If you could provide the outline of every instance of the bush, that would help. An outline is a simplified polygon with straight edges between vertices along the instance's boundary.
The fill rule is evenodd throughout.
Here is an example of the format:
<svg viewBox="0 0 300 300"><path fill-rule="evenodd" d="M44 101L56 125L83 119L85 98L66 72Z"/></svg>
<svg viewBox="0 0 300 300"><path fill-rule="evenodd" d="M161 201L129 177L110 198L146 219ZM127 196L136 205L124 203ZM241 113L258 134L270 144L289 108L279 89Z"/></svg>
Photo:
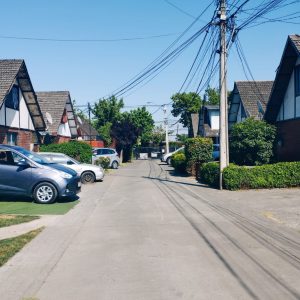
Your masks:
<svg viewBox="0 0 300 300"><path fill-rule="evenodd" d="M180 151L180 152L174 154L171 158L171 164L173 168L174 166L175 172L182 173L186 172L186 158L184 153Z"/></svg>
<svg viewBox="0 0 300 300"><path fill-rule="evenodd" d="M107 157L100 157L95 160L95 164L99 166L100 165L104 170L105 168L105 170L109 168L110 163L110 159Z"/></svg>
<svg viewBox="0 0 300 300"><path fill-rule="evenodd" d="M83 163L91 163L92 153L92 147L88 144L84 142L76 141L72 141L59 144L57 144L42 145L39 150L42 152L54 152L63 153Z"/></svg>
<svg viewBox="0 0 300 300"><path fill-rule="evenodd" d="M187 163L187 167L194 173L194 171L198 172L198 168L200 164L206 163L212 160L213 146L213 144L212 139L208 138L198 137L194 138L191 138L187 139L185 146L185 154Z"/></svg>
<svg viewBox="0 0 300 300"><path fill-rule="evenodd" d="M212 186L217 187L219 186L219 163L215 162L208 162L210 163L206 163L201 166L199 171L200 179L201 182L208 184Z"/></svg>
<svg viewBox="0 0 300 300"><path fill-rule="evenodd" d="M232 165L224 169L223 173L223 177L224 187L229 190L248 189L273 188L280 188L293 187L300 186L300 162L286 162L284 163L280 163L261 166L251 167L243 167Z"/></svg>
<svg viewBox="0 0 300 300"><path fill-rule="evenodd" d="M266 122L254 120L253 118L249 118L244 121L240 123L236 123L232 128L230 135L230 157L231 161L239 165L249 165L251 166L258 165L268 164L273 156L274 143L276 135L276 130L275 126L267 124Z"/></svg>

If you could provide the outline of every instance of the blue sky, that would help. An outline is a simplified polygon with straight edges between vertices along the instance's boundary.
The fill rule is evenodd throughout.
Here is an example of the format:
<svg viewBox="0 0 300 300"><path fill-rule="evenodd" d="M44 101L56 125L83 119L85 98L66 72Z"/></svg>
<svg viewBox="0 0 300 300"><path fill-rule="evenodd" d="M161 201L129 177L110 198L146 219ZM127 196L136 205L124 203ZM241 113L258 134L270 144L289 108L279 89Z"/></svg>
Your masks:
<svg viewBox="0 0 300 300"><path fill-rule="evenodd" d="M112 0L108 1L96 0L15 0L13 1L2 1L1 6L2 13L0 21L0 36L9 36L63 39L112 39L136 37L144 37L163 34L175 34L166 37L133 41L111 42L55 42L6 39L0 38L0 58L24 58L36 91L69 90L73 99L80 105L95 101L109 94L140 71L163 51L194 19L182 13L163 0L142 1L138 0ZM270 23L242 31L239 36L255 80L273 80L288 34L300 33L300 25L280 23ZM159 104L170 102L170 96L178 91L195 56L199 42L197 42L169 67L151 82L131 95L124 97L125 105L144 104L148 102ZM196 17L210 1L188 0L168 0ZM229 59L228 88L232 89L234 80L245 80L242 69L233 51ZM299 1L296 6L288 7L282 14L294 12L296 7L300 10ZM208 21L213 12L212 8L200 20ZM203 26L204 22L198 21L191 33ZM157 121L162 119L162 112L153 115ZM262 2L257 0L251 0L252 3ZM155 107L148 110L154 111Z"/></svg>

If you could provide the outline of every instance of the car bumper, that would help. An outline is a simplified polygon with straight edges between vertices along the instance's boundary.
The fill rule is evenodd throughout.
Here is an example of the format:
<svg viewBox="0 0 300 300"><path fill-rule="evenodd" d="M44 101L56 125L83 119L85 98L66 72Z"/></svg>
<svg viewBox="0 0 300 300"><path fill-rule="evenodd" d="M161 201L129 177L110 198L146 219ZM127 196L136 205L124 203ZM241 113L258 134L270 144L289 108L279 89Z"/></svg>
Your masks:
<svg viewBox="0 0 300 300"><path fill-rule="evenodd" d="M61 197L74 196L78 194L81 190L81 183L80 178L78 175L77 177L72 179L69 181L68 182L64 189L62 189L60 195Z"/></svg>
<svg viewBox="0 0 300 300"><path fill-rule="evenodd" d="M96 180L103 180L105 175L105 173L100 171L95 173L96 177Z"/></svg>

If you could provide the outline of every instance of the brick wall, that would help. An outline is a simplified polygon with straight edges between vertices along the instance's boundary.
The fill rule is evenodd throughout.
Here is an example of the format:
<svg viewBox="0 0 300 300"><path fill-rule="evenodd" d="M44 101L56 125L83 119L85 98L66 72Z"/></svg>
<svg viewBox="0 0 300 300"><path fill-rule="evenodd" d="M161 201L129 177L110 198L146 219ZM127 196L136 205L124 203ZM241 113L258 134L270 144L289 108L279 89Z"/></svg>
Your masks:
<svg viewBox="0 0 300 300"><path fill-rule="evenodd" d="M291 120L280 122L276 124L279 141L279 145L277 147L277 154L278 160L283 161L300 161L300 119Z"/></svg>
<svg viewBox="0 0 300 300"><path fill-rule="evenodd" d="M30 131L26 130L22 130L14 129L3 127L0 126L0 144L7 144L7 133L16 133L17 135L17 145L25 148L32 151L31 146L36 142L35 137L35 132Z"/></svg>

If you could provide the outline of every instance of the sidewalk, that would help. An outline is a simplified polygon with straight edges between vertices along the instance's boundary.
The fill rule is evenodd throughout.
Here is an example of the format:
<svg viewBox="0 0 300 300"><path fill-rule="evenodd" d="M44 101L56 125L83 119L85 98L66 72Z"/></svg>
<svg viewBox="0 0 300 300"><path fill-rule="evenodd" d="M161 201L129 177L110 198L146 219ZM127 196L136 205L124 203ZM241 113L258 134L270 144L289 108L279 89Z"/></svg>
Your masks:
<svg viewBox="0 0 300 300"><path fill-rule="evenodd" d="M41 215L39 219L28 222L10 226L0 228L0 240L1 240L18 236L41 227L53 224L53 223L59 221L59 218L63 217L62 216L62 215Z"/></svg>

